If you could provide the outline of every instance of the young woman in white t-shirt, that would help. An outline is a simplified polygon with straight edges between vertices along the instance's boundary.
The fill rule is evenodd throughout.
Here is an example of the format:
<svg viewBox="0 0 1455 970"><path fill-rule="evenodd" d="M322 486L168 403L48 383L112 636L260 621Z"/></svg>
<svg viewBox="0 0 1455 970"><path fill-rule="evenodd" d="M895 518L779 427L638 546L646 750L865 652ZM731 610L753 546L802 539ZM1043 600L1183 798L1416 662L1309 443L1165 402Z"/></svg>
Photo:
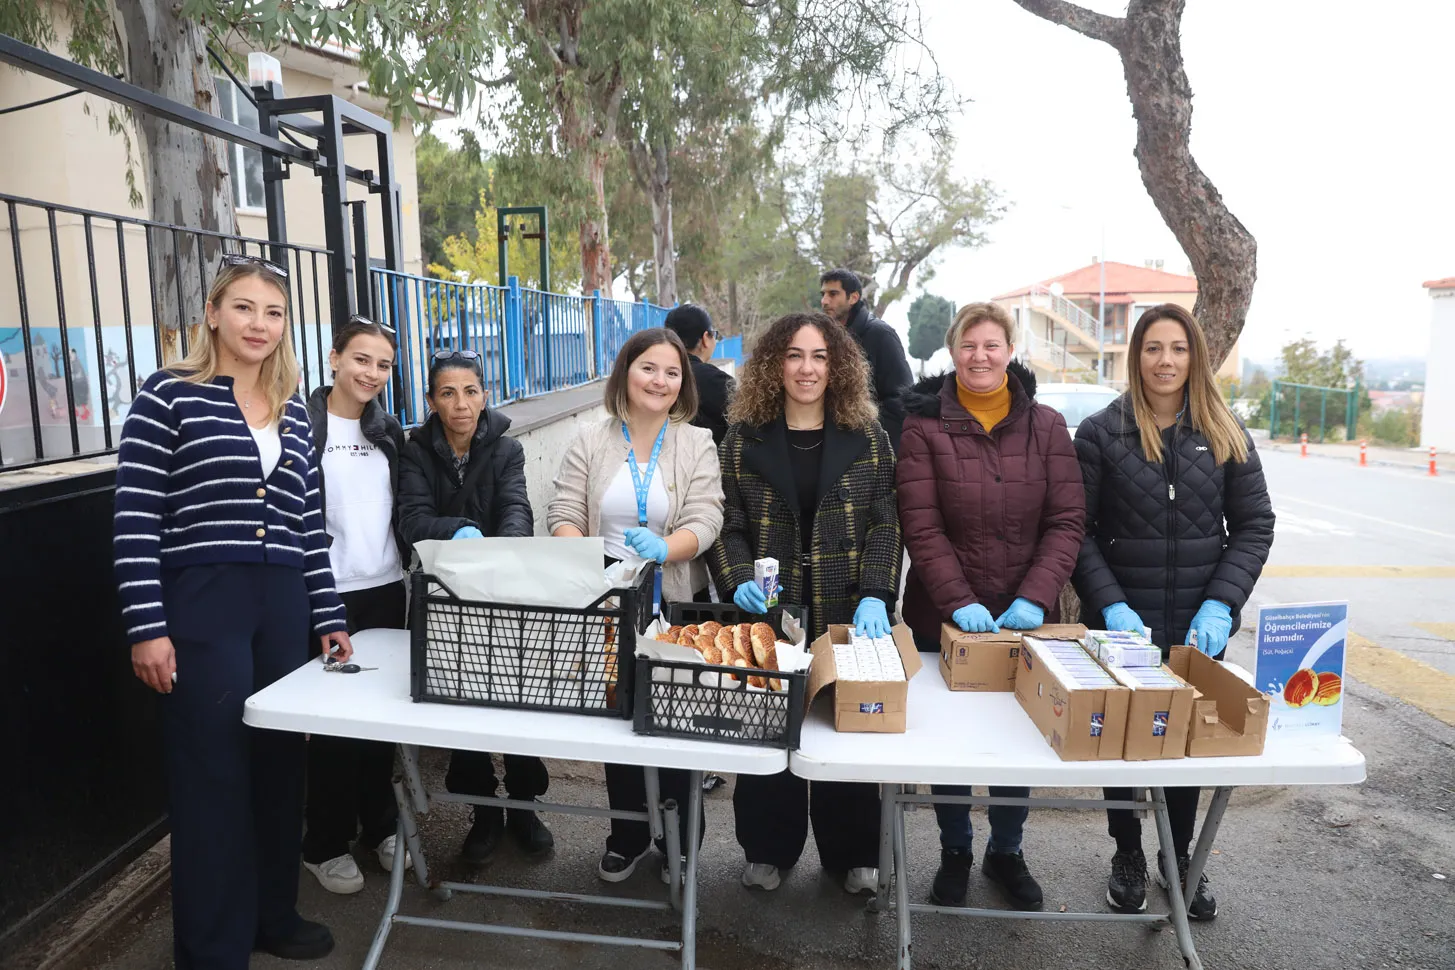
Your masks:
<svg viewBox="0 0 1455 970"><path fill-rule="evenodd" d="M335 384L316 388L307 403L320 469L319 486L335 586L345 606L349 634L372 628L405 629L405 594L395 500L404 437L400 424L377 400L391 379L395 354L393 330L357 315L337 333L329 358ZM365 882L350 848L356 837L360 847L373 850L385 871L393 864L397 811L391 787L394 759L392 744L313 734L308 744L308 789L303 857L304 865L330 893L351 894L361 890Z"/></svg>
<svg viewBox="0 0 1455 970"><path fill-rule="evenodd" d="M673 331L656 328L636 333L622 346L604 390L608 419L585 427L565 453L548 510L548 530L555 536L601 536L609 559L633 556L662 563L662 600L691 602L697 589L691 565L712 546L722 525L723 495L717 453L709 430L691 425L698 401L687 349ZM647 823L615 820L597 874L608 883L627 879L651 846ZM607 764L606 773L609 802L613 809L640 811L645 807L644 773L640 767ZM687 772L661 770L661 797L687 805Z"/></svg>

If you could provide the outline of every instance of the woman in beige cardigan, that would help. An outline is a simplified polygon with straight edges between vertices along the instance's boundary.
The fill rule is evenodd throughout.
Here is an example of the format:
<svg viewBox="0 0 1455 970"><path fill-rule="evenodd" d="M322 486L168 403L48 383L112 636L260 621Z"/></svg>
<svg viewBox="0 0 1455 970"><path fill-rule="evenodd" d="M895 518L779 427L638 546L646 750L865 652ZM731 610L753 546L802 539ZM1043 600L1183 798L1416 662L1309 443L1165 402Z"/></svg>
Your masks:
<svg viewBox="0 0 1455 970"><path fill-rule="evenodd" d="M723 496L718 458L709 430L690 426L698 400L686 349L673 331L657 328L636 333L622 346L606 385L605 404L610 418L584 428L565 454L548 509L547 528L553 536L601 536L609 561L633 556L661 563L663 600L689 601L708 584L698 558L712 546L722 526ZM652 845L647 824L614 819L598 872L605 882L625 881ZM606 773L609 802L613 809L641 812L646 806L644 775L641 767L607 764ZM686 771L661 770L661 797L686 806L688 777Z"/></svg>

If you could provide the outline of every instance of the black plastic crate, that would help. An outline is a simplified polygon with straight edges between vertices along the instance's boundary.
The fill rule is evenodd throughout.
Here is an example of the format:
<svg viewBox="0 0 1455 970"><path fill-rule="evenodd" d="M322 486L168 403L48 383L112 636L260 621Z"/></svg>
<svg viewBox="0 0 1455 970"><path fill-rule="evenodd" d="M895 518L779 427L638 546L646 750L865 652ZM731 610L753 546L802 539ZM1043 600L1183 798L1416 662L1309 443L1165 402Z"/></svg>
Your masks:
<svg viewBox="0 0 1455 970"><path fill-rule="evenodd" d="M414 700L631 718L636 639L651 622L656 565L645 570L633 587L611 589L586 608L576 609L505 604L461 599L436 577L417 570L411 577L411 695Z"/></svg>
<svg viewBox="0 0 1455 970"><path fill-rule="evenodd" d="M636 705L633 723L635 734L678 737L797 749L800 740L808 673L779 671L765 675L784 682L786 691L750 690L744 668L661 660L638 656L635 660ZM685 625L715 620L725 626L746 622L767 622L784 641L782 622L784 611L796 618L806 635L809 631L807 608L790 605L772 608L766 615L748 613L731 604L664 603L662 619L670 625ZM676 683L677 671L689 671L693 676L693 683ZM718 684L703 683L700 674L718 674ZM666 671L667 680L657 680L653 675L656 670Z"/></svg>

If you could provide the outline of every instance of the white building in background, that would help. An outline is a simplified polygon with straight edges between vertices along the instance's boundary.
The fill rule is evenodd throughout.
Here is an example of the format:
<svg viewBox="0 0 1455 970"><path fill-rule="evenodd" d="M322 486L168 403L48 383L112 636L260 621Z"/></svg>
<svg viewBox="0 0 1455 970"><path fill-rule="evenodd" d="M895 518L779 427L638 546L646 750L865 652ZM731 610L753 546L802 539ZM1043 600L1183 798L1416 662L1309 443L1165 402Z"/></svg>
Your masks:
<svg viewBox="0 0 1455 970"><path fill-rule="evenodd" d="M1428 281L1423 284L1432 299L1429 354L1427 358L1420 443L1423 448L1433 446L1442 451L1455 451L1455 276Z"/></svg>

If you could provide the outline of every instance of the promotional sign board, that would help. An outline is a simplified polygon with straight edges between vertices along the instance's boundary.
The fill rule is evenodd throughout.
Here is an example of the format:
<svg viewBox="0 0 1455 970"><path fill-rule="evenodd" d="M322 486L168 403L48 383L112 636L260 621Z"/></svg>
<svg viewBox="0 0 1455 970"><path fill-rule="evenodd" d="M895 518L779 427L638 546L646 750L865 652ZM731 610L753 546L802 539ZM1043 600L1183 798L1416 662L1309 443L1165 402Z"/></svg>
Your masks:
<svg viewBox="0 0 1455 970"><path fill-rule="evenodd" d="M1347 631L1347 602L1268 606L1258 609L1255 678L1257 687L1271 697L1269 733L1325 733L1338 735L1341 731L1345 651Z"/></svg>

